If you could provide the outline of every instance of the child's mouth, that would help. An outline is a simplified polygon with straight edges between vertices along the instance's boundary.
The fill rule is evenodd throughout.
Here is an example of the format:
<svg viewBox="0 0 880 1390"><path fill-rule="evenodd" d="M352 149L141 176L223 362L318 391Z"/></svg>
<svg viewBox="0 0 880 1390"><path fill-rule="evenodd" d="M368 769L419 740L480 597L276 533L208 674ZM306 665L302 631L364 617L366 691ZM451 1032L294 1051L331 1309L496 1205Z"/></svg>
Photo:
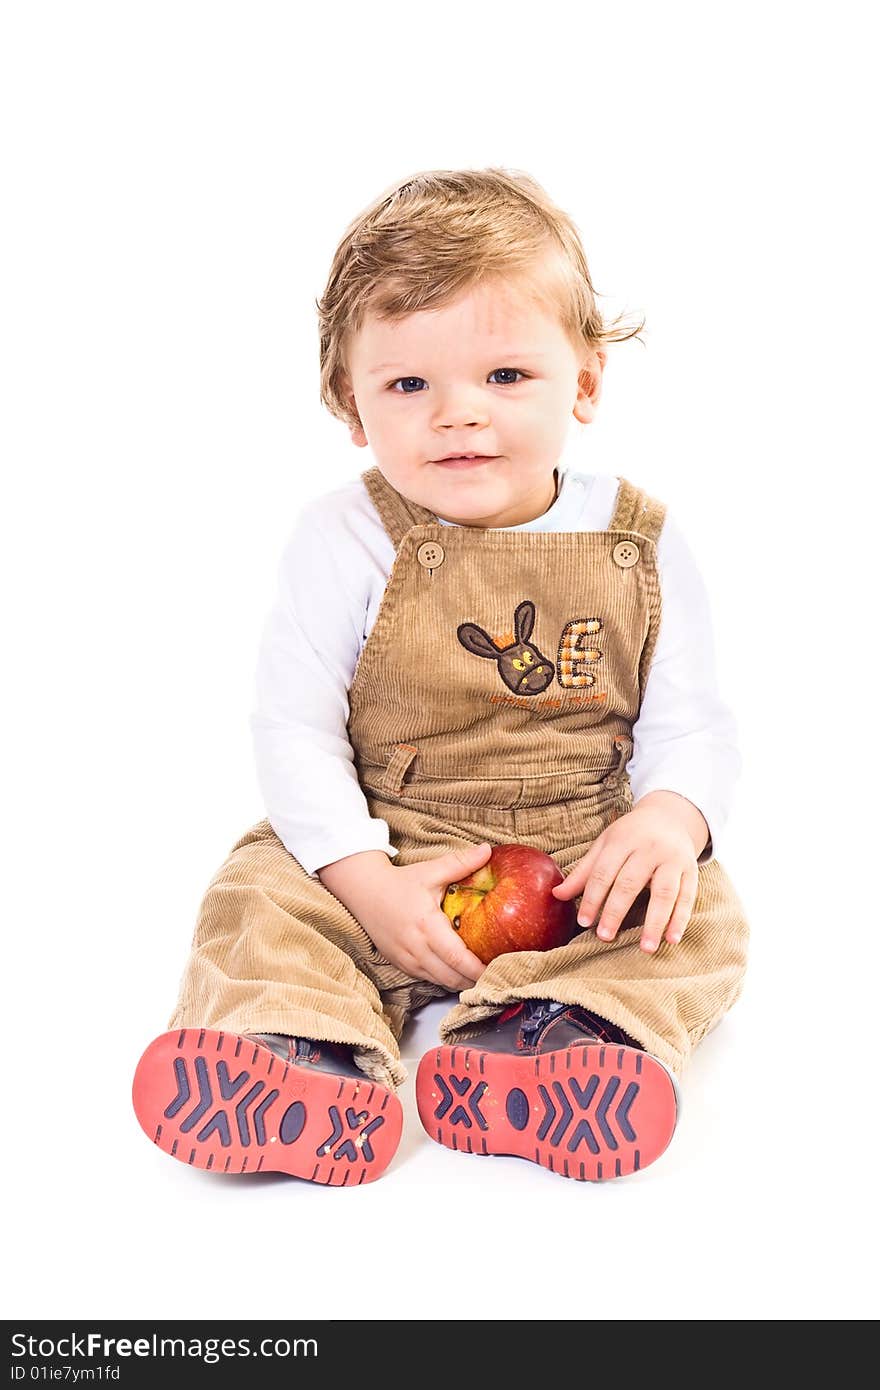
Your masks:
<svg viewBox="0 0 880 1390"><path fill-rule="evenodd" d="M435 461L438 465L449 468L465 468L474 467L492 460L494 456L476 455L457 455L448 457Z"/></svg>

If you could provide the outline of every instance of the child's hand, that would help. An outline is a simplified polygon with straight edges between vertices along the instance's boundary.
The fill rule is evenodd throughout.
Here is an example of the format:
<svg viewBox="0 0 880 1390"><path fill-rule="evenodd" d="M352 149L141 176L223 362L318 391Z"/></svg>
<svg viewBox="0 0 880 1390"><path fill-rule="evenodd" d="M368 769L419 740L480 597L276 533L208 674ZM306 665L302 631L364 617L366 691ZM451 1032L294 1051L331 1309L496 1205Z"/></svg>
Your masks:
<svg viewBox="0 0 880 1390"><path fill-rule="evenodd" d="M384 957L414 978L429 980L454 992L469 988L486 968L483 962L465 946L440 907L447 886L485 864L491 853L491 846L487 844L453 850L439 857L399 867L389 864L390 879L385 892L359 907L357 918Z"/></svg>
<svg viewBox="0 0 880 1390"><path fill-rule="evenodd" d="M690 918L696 897L698 878L697 856L708 841L709 829L697 807L676 793L661 791L650 793L600 834L587 853L572 867L564 881L552 890L557 899L569 900L583 892L577 920L583 928L592 924L604 899L605 904L595 930L603 940L613 940L629 908L646 885L650 883L650 898L641 937L641 949L651 952L656 950L664 934L670 943L679 943Z"/></svg>

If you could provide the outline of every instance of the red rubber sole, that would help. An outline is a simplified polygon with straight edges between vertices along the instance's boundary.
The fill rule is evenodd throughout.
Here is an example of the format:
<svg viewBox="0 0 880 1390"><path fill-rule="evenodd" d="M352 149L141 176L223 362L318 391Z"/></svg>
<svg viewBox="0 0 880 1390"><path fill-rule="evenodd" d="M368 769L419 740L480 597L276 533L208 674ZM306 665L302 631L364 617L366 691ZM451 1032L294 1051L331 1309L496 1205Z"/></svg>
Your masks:
<svg viewBox="0 0 880 1390"><path fill-rule="evenodd" d="M537 1163L562 1176L578 1180L601 1181L634 1173L656 1160L668 1146L676 1124L678 1107L676 1084L670 1072L656 1058L636 1048L591 1042L539 1055L493 1053L465 1045L443 1046L424 1055L416 1075L416 1097L419 1116L428 1135L447 1147L468 1153L518 1156Z"/></svg>
<svg viewBox="0 0 880 1390"><path fill-rule="evenodd" d="M191 1166L223 1173L280 1172L326 1185L353 1186L374 1180L386 1169L398 1146L402 1130L403 1108L394 1092L367 1077L358 1079L287 1064L272 1051L236 1034L207 1029L184 1029L159 1035L145 1050L135 1070L132 1091L134 1109L143 1131L163 1152Z"/></svg>

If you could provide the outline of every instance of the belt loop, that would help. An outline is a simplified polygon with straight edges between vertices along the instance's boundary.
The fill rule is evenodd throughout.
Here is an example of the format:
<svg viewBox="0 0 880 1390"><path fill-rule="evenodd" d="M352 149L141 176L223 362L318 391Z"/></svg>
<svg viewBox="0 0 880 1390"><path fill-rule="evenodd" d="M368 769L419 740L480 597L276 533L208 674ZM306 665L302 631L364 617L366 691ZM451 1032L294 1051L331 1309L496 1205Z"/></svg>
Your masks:
<svg viewBox="0 0 880 1390"><path fill-rule="evenodd" d="M604 785L613 787L618 785L623 778L626 765L630 758L633 747L633 741L627 735L616 736L613 742L614 747L618 754L618 759L610 774L604 780Z"/></svg>
<svg viewBox="0 0 880 1390"><path fill-rule="evenodd" d="M381 784L386 791L399 793L402 788L405 774L418 750L414 745L398 744L385 770Z"/></svg>

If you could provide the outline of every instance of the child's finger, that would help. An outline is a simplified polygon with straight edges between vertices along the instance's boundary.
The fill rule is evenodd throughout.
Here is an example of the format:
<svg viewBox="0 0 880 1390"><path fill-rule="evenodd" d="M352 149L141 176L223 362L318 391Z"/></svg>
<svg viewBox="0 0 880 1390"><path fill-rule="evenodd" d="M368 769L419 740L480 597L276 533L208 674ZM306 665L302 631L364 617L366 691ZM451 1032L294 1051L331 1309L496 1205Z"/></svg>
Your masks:
<svg viewBox="0 0 880 1390"><path fill-rule="evenodd" d="M678 944L691 917L696 898L698 883L698 875L696 869L692 873L686 873L683 878L679 895L668 927L666 931L666 939L672 944Z"/></svg>
<svg viewBox="0 0 880 1390"><path fill-rule="evenodd" d="M584 857L575 864L561 883L553 887L551 892L557 899L565 901L569 900L582 892L596 857L592 848Z"/></svg>
<svg viewBox="0 0 880 1390"><path fill-rule="evenodd" d="M578 921L583 926L589 926L596 920L600 907L611 892L623 863L628 855L609 849L597 857L595 862L588 868L588 881L585 886L580 906L578 910Z"/></svg>
<svg viewBox="0 0 880 1390"><path fill-rule="evenodd" d="M450 926L447 918L441 914L442 922L438 921L436 934L433 930L427 944L435 960L445 969L446 978L441 982L445 983L454 976L456 980L454 987L459 990L470 987L480 976L486 968L484 962L469 949L465 945Z"/></svg>
<svg viewBox="0 0 880 1390"><path fill-rule="evenodd" d="M466 989L471 988L475 981L448 966L436 953L428 952L425 958L422 977L452 992L459 993Z"/></svg>
<svg viewBox="0 0 880 1390"><path fill-rule="evenodd" d="M560 883L554 886L551 890L552 895L559 900L567 901L576 896L582 889L586 876L573 869L570 874Z"/></svg>
<svg viewBox="0 0 880 1390"><path fill-rule="evenodd" d="M484 865L491 855L492 847L489 843L485 842L480 844L464 846L453 849L435 859L428 861L434 883L443 890L454 882L465 877Z"/></svg>
<svg viewBox="0 0 880 1390"><path fill-rule="evenodd" d="M661 865L655 872L651 881L649 902L641 934L640 945L643 950L653 952L658 946L665 930L671 923L681 887L681 871Z"/></svg>

